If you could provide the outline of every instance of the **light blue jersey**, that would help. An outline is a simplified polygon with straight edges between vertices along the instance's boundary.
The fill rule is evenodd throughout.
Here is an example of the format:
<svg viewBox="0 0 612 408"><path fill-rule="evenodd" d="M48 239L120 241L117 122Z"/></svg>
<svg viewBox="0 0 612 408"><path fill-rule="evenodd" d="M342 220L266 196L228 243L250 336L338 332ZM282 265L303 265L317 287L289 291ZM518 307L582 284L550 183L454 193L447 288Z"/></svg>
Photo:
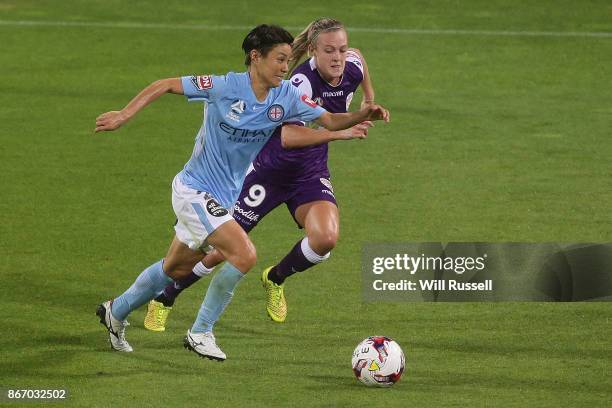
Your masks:
<svg viewBox="0 0 612 408"><path fill-rule="evenodd" d="M279 125L289 120L314 121L326 111L304 95L288 81L283 81L279 87L270 89L265 102L258 102L251 87L249 73L230 73L224 76L211 75L182 77L183 90L189 101L205 101L203 123L197 135L192 156L179 175L182 182L192 189L209 192L226 208L232 208L241 190L248 167Z"/></svg>

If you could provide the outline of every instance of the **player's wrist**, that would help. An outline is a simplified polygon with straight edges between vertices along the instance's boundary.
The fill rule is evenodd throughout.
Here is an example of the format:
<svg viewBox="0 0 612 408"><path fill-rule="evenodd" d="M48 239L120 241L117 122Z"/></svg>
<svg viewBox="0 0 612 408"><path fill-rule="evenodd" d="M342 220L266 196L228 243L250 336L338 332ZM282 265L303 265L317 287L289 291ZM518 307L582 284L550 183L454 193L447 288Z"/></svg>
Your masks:
<svg viewBox="0 0 612 408"><path fill-rule="evenodd" d="M360 107L362 108L366 108L375 104L373 97L372 99L362 99Z"/></svg>
<svg viewBox="0 0 612 408"><path fill-rule="evenodd" d="M128 110L124 109L123 108L120 112L119 110L119 118L122 124L128 122L126 121L130 120L133 115Z"/></svg>
<svg viewBox="0 0 612 408"><path fill-rule="evenodd" d="M362 113L362 117L359 121L359 123L364 121L371 120L371 116L373 111L372 107L376 105L372 104L365 104L367 105L362 105L362 109L359 111Z"/></svg>
<svg viewBox="0 0 612 408"><path fill-rule="evenodd" d="M343 138L343 133L344 135L345 130L338 130L334 131L327 131L327 141L329 142L333 141L340 140Z"/></svg>

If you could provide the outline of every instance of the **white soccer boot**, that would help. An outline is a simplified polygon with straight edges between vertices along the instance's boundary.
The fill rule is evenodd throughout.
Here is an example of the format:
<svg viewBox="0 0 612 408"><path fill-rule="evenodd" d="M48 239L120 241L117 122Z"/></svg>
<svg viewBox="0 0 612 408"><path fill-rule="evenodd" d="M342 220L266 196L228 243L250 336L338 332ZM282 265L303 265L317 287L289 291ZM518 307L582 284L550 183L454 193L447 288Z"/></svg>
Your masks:
<svg viewBox="0 0 612 408"><path fill-rule="evenodd" d="M215 337L212 332L198 333L192 333L189 329L186 336L184 339L184 347L189 350L193 351L202 357L222 362L226 359L226 355L216 344Z"/></svg>
<svg viewBox="0 0 612 408"><path fill-rule="evenodd" d="M122 352L132 352L133 349L125 338L125 327L130 324L126 320L120 321L113 317L111 311L111 306L112 302L109 300L99 305L95 314L100 318L100 323L104 325L107 329L109 334L109 341L112 349Z"/></svg>

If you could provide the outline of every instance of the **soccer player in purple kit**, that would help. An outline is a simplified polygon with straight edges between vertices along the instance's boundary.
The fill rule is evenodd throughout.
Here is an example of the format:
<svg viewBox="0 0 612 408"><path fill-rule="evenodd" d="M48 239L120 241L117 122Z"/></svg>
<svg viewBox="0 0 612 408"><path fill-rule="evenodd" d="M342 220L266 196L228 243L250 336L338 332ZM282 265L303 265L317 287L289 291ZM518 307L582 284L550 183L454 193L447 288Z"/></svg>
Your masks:
<svg viewBox="0 0 612 408"><path fill-rule="evenodd" d="M283 286L285 279L297 272L301 272L327 259L335 246L339 235L339 214L327 165L328 151L327 140L320 139L322 144L295 149L296 142L288 139L292 134L288 132L281 134L281 126L254 160L252 171L247 175L240 196L234 207L234 218L248 234L271 210L285 203L299 227L305 229L306 236L295 244L289 252L279 263L264 270L261 278L267 295L267 313L275 322L283 322L287 314L287 306ZM312 22L292 43L291 83L313 101L331 112L338 113L347 112L355 91L361 85L363 94L362 107L374 103L374 92L364 58L358 50L349 48L346 30L341 22L330 18L322 18ZM185 279L169 284L158 297L150 302L144 326L153 331L163 331L168 314L177 296L224 260L220 253L215 250L207 254L204 258ZM310 58L296 67L307 51ZM284 124L284 128L297 126ZM290 145L294 149L290 150L284 148Z"/></svg>

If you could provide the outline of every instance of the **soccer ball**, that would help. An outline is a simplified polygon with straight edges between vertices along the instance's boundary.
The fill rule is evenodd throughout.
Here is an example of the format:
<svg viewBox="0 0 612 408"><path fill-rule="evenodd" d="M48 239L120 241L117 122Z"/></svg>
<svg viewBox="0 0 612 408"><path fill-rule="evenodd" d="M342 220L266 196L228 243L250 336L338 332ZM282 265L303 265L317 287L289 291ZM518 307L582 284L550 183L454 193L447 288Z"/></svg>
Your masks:
<svg viewBox="0 0 612 408"><path fill-rule="evenodd" d="M404 354L398 343L388 337L382 336L372 336L365 339L357 345L352 356L352 366L354 374L360 381L368 386L373 386L388 387L399 381L405 366L405 359Z"/></svg>

